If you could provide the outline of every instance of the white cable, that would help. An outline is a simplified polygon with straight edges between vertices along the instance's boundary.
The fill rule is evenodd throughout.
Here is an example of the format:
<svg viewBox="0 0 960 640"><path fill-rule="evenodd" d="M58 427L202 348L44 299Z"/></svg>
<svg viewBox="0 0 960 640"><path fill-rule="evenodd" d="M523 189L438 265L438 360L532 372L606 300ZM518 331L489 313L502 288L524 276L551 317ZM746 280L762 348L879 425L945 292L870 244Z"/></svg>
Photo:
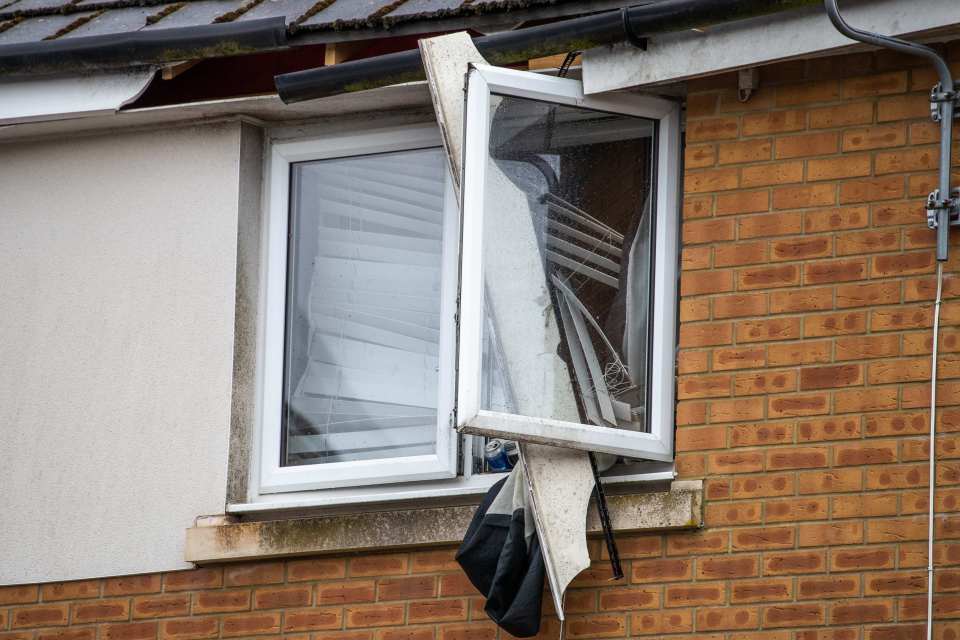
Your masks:
<svg viewBox="0 0 960 640"><path fill-rule="evenodd" d="M936 479L935 473L936 453L936 413L938 342L939 324L942 293L943 269L943 261L937 261L937 283L934 310L931 374L930 425L929 460L929 492L928 499L929 503L927 565L928 588L927 599L927 625L926 636L927 640L932 640L933 624L934 570L935 493Z"/></svg>

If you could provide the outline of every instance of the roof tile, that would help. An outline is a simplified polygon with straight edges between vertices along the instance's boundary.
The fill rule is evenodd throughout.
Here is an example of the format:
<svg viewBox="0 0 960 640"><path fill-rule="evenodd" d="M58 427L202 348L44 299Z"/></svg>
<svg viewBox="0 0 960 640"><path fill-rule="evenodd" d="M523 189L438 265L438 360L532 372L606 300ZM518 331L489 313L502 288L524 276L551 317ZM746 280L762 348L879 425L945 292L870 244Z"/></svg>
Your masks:
<svg viewBox="0 0 960 640"><path fill-rule="evenodd" d="M65 15L57 14L32 18L24 20L18 24L0 33L0 46L40 41L52 36L80 17L96 15L94 11L85 13Z"/></svg>
<svg viewBox="0 0 960 640"><path fill-rule="evenodd" d="M137 31L145 26L147 16L157 12L157 7L132 7L107 11L73 30L63 35L64 38L102 35Z"/></svg>

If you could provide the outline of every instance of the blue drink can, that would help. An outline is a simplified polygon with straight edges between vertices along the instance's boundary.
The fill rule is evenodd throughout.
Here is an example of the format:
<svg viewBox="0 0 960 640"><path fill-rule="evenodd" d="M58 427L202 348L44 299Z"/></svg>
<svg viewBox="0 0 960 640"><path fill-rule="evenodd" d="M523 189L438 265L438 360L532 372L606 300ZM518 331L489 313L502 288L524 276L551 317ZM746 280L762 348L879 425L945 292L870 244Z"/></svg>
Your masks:
<svg viewBox="0 0 960 640"><path fill-rule="evenodd" d="M507 443L499 439L492 439L487 442L484 452L484 457L488 467L492 471L509 471L514 466L510 463L507 445L512 444L515 450L516 446L514 443Z"/></svg>

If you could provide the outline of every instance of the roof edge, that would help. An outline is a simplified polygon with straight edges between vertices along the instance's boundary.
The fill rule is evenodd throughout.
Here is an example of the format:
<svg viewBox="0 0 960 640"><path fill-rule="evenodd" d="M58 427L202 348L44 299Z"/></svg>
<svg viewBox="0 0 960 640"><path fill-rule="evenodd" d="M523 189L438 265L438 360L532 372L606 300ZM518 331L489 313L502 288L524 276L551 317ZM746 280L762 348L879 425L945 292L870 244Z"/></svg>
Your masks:
<svg viewBox="0 0 960 640"><path fill-rule="evenodd" d="M0 79L28 75L88 72L111 68L168 63L186 60L238 55L288 48L286 20L281 16L258 20L93 36L6 45L0 46Z"/></svg>

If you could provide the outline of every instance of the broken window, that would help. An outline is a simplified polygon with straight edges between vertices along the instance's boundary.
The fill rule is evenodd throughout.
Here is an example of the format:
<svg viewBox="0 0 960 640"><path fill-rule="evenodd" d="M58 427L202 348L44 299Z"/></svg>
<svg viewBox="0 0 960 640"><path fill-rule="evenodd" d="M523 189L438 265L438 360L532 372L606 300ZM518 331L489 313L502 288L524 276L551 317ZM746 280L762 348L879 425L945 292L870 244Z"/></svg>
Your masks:
<svg viewBox="0 0 960 640"><path fill-rule="evenodd" d="M430 492L455 493L458 487L478 490L491 484L482 474L503 469L487 463L486 438L544 443L609 453L628 460L671 461L672 449L677 240L677 109L673 103L638 95L599 100L584 97L577 81L479 66L470 72L465 136L462 208L458 203L438 127L416 125L271 144L267 231L262 389L257 447L256 495L326 489L331 501L376 500ZM621 465L622 475L662 472L659 468Z"/></svg>
<svg viewBox="0 0 960 640"><path fill-rule="evenodd" d="M672 458L673 364L676 250L676 108L669 102L637 96L595 100L581 96L579 82L477 65L469 75L464 158L463 235L457 424L467 432L658 460Z"/></svg>

